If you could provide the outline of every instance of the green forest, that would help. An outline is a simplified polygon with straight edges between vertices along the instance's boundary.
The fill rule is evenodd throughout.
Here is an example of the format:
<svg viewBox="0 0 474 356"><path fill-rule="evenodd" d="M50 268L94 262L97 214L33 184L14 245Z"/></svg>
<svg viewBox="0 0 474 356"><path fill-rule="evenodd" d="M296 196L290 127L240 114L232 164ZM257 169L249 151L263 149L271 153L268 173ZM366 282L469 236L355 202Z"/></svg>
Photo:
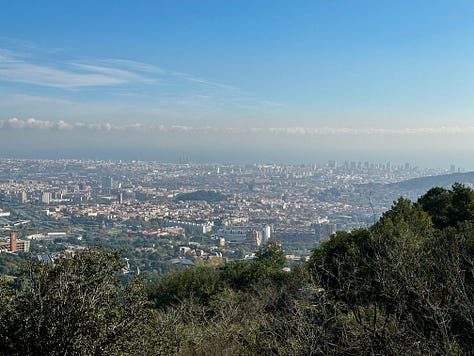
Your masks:
<svg viewBox="0 0 474 356"><path fill-rule="evenodd" d="M228 198L223 194L218 192L211 191L199 190L198 191L187 193L178 194L175 198L175 201L193 201L200 200L210 202L218 202L224 200Z"/></svg>
<svg viewBox="0 0 474 356"><path fill-rule="evenodd" d="M328 355L422 355L437 354L454 355L467 354L474 350L474 190L456 183L451 189L432 188L415 202L401 198L372 226L350 232L339 232L315 248L309 261L292 267L291 272L283 269L286 261L280 243L272 242L261 248L253 261L231 260L218 266L202 266L171 272L149 284L139 276L124 284L119 277L122 266L120 253L94 249L71 257L58 259L53 265L31 261L19 272L17 277L2 280L0 292L0 353L10 355Z"/></svg>

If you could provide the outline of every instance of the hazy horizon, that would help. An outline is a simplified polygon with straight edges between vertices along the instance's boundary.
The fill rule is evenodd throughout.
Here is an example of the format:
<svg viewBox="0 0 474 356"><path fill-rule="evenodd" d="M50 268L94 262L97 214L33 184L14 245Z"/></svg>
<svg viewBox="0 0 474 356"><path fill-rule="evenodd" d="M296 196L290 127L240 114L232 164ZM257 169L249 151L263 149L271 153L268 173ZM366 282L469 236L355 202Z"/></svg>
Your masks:
<svg viewBox="0 0 474 356"><path fill-rule="evenodd" d="M0 154L4 157L132 159L177 161L182 154L197 162L222 163L274 162L279 163L308 163L332 160L409 162L422 167L447 168L452 164L465 169L474 169L471 157L474 150L474 102L470 95L474 90L473 4L468 2L404 1L385 3L370 1L300 1L292 3L285 1L140 1L118 3L83 1L77 3L47 1L6 2L0 6L3 17L0 27Z"/></svg>

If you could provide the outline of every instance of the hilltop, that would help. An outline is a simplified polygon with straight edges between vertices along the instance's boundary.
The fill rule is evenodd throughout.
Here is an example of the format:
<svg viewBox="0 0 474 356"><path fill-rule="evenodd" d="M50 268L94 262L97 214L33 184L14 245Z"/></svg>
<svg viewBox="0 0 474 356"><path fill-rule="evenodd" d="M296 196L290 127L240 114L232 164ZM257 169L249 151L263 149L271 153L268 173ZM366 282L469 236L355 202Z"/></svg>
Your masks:
<svg viewBox="0 0 474 356"><path fill-rule="evenodd" d="M466 172L464 173L454 173L415 178L395 183L391 183L387 185L392 188L396 188L406 190L419 190L426 191L432 187L439 187L448 188L452 186L456 182L470 186L474 185L474 172Z"/></svg>

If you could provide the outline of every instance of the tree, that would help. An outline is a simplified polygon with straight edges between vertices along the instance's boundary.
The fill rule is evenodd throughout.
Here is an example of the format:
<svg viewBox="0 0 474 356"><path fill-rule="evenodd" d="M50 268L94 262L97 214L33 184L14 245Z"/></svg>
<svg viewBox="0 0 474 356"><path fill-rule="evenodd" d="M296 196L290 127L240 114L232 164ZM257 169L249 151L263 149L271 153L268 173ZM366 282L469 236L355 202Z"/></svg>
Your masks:
<svg viewBox="0 0 474 356"><path fill-rule="evenodd" d="M255 259L251 267L254 279L271 279L276 280L281 278L286 261L282 246L279 242L269 242L257 251L255 255Z"/></svg>
<svg viewBox="0 0 474 356"><path fill-rule="evenodd" d="M449 227L457 227L458 224L465 221L472 221L474 218L474 191L471 189L459 183L454 183L450 191L440 187L435 187L431 189L425 194L419 198L417 204L430 215L434 225L437 229L443 229Z"/></svg>
<svg viewBox="0 0 474 356"><path fill-rule="evenodd" d="M124 286L120 284L116 274L123 268L119 252L109 253L95 249L71 257L61 258L55 261L54 265L31 261L22 276L19 290L7 299L10 313L3 318L0 341L3 352L14 355L61 355L72 354L77 355L108 354L133 350L132 336L138 326L146 320L146 295L142 284L136 281Z"/></svg>
<svg viewBox="0 0 474 356"><path fill-rule="evenodd" d="M157 308L162 308L171 305L177 305L185 300L190 299L201 304L205 304L209 301L210 297L217 293L219 289L219 277L215 268L207 266L201 266L194 268L183 268L185 269L170 272L148 288L148 294L149 298Z"/></svg>
<svg viewBox="0 0 474 356"><path fill-rule="evenodd" d="M441 245L437 243L437 231L433 227L429 215L418 206L406 199L402 198L395 202L393 207L382 216L378 223L368 229L338 233L314 251L309 264L310 269L317 284L323 288L328 304L336 312L334 321L327 326L329 335L336 336L339 341L337 347L329 352L346 352L366 354L393 354L446 353L452 348L456 349L458 344L449 330L449 309L443 303L441 296L444 290L449 290L450 280L457 280L455 275L448 275L442 271L443 263Z"/></svg>
<svg viewBox="0 0 474 356"><path fill-rule="evenodd" d="M455 183L452 187L452 204L448 212L448 218L450 225L455 227L459 222L470 221L474 220L474 192L472 189L468 188L461 184Z"/></svg>
<svg viewBox="0 0 474 356"><path fill-rule="evenodd" d="M448 212L451 208L452 204L452 196L451 192L441 187L434 187L427 191L423 196L418 199L417 204L425 211L429 214L432 220L434 226L439 229L442 229L449 226L448 216Z"/></svg>

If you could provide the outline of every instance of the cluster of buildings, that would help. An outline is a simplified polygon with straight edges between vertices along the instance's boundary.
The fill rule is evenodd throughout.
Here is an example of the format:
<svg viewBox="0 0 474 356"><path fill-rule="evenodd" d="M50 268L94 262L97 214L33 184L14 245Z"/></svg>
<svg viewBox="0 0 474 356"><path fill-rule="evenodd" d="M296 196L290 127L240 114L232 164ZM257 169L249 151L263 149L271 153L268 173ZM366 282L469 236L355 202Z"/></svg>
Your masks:
<svg viewBox="0 0 474 356"><path fill-rule="evenodd" d="M12 253L25 252L29 252L30 246L30 240L17 239L17 232L11 231L8 237L4 237L0 238L0 253Z"/></svg>
<svg viewBox="0 0 474 356"><path fill-rule="evenodd" d="M370 224L400 196L406 193L390 187L386 184L442 172L431 170L422 170L406 164L331 161L324 164L299 165L259 164L250 165L172 164L139 161L121 162L78 160L24 160L0 159L0 202L11 209L15 221L30 221L50 232L76 225L89 230L112 227L126 230L133 226L145 236L212 235L216 244L221 247L246 246L259 246L270 239L283 240L284 246L295 245L313 246L338 230L349 230ZM178 196L199 190L219 192L226 198L218 201L192 200L181 201ZM29 240L12 240L11 236L2 243L2 250L27 250ZM164 222L160 228L146 228L147 224L156 221ZM50 237L46 233L36 240L46 240ZM0 224L11 217L0 217ZM14 226L3 226L10 229Z"/></svg>
<svg viewBox="0 0 474 356"><path fill-rule="evenodd" d="M233 244L242 244L244 243L256 246L259 246L267 242L271 239L272 235L272 229L270 225L266 225L262 227L255 226L241 225L228 225L222 227L217 231L216 238L218 238L221 246L224 246L226 242Z"/></svg>
<svg viewBox="0 0 474 356"><path fill-rule="evenodd" d="M203 234L210 233L212 230L214 226L214 222L210 222L200 223L185 221L171 220L167 220L165 224L165 226L170 227L181 227L193 234Z"/></svg>

